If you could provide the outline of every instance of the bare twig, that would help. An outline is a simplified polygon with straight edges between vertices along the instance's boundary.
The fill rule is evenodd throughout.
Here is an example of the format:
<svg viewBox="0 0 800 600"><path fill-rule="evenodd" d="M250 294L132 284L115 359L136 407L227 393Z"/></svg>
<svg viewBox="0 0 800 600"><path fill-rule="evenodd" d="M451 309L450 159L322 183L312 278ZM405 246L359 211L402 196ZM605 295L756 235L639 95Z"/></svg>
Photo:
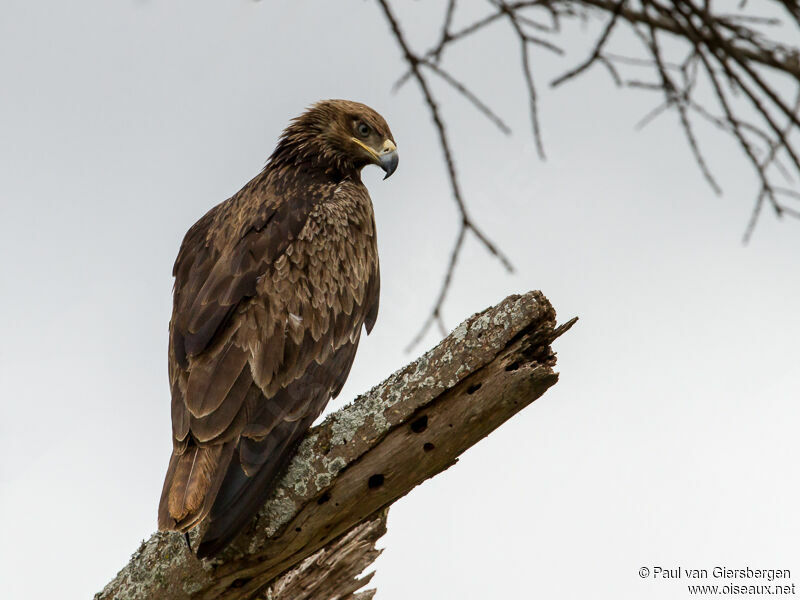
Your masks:
<svg viewBox="0 0 800 600"><path fill-rule="evenodd" d="M601 55L603 48L607 41L616 24L622 8L627 0L619 0L616 7L613 12L609 21L595 45L594 49L590 56L582 63L576 67L568 71L551 82L551 87L556 87L568 80L575 77L594 64L595 61L601 60Z"/></svg>
<svg viewBox="0 0 800 600"><path fill-rule="evenodd" d="M762 187L757 199L743 237L743 241L746 245L750 240L761 213L765 197L771 195L773 202L777 202L776 194L781 194L791 198L800 199L800 195L797 191L776 187L764 186L762 182ZM770 147L769 151L760 168L763 172L770 164L776 160L777 151L779 148L779 143L773 143ZM781 210L778 214L788 214L796 218L800 218L800 214L793 210L781 205ZM800 111L800 91L799 89L794 106L794 112ZM787 137L793 125L793 121L789 121L786 126L784 133Z"/></svg>
<svg viewBox="0 0 800 600"><path fill-rule="evenodd" d="M683 90L679 90L665 67L657 37L657 32L653 26L649 24L649 46L659 75L661 79L661 86L666 98L665 107L676 107L681 125L697 164L706 180L716 194L721 194L722 190L710 171L700 149L688 114L687 101L692 92L691 84L686 85Z"/></svg>
<svg viewBox="0 0 800 600"><path fill-rule="evenodd" d="M678 21L674 11L677 0L666 2L663 6L653 0L640 0L641 9L623 8L621 12L622 17L631 24L640 24L651 25L657 29L675 34L679 38L686 38L686 30ZM797 49L777 43L773 43L769 46L749 47L742 44L734 44L735 50L743 59L784 72L800 80L800 64L797 60ZM579 0L580 4L597 8L607 12L614 11L618 0ZM647 7L655 7L664 8L665 12L658 16L653 16L646 11ZM776 1L781 4L781 0Z"/></svg>
<svg viewBox="0 0 800 600"><path fill-rule="evenodd" d="M524 79L527 87L534 141L540 158L544 159L545 155L538 115L538 98L530 64L529 47L531 40L525 32L517 11L513 7L502 0L491 0L503 13L510 23L520 42L521 62Z"/></svg>
<svg viewBox="0 0 800 600"><path fill-rule="evenodd" d="M494 124L498 127L502 133L509 135L511 131L510 127L493 111L463 84L437 65L421 58L420 64L429 68L440 77L465 97L469 101Z"/></svg>
<svg viewBox="0 0 800 600"><path fill-rule="evenodd" d="M414 78L417 82L430 112L442 149L454 199L461 217L459 234L451 253L451 257L436 301L428 319L424 322L423 326L408 348L408 351L419 342L434 323L438 324L441 331L446 331L441 315L442 306L450 289L452 279L463 245L464 238L467 231L472 231L488 252L498 258L508 271L514 271L510 261L480 230L471 219L464 202L452 152L444 123L441 117L438 105L431 91L427 80L420 67L424 64L422 59L411 51L400 26L389 5L388 0L377 0L380 5ZM467 95L475 103L477 98ZM433 63L426 63L433 68ZM452 78L451 84L456 81ZM480 107L486 105L476 104Z"/></svg>
<svg viewBox="0 0 800 600"><path fill-rule="evenodd" d="M441 289L430 314L420 330L405 349L407 353L420 342L435 320L442 327L442 319L441 312L445 297L450 285L452 276L462 247L466 231L466 228L462 222L456 241L452 249L449 262Z"/></svg>

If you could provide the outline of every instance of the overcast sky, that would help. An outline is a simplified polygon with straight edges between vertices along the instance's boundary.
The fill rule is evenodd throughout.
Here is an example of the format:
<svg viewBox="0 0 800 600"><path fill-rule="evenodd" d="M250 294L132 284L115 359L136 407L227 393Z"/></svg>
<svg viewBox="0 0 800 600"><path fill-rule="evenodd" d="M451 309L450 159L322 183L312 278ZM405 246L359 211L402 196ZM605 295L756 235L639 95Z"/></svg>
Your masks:
<svg viewBox="0 0 800 600"><path fill-rule="evenodd" d="M516 42L501 24L447 55L446 64L509 121L515 132L506 138L459 97L437 83L468 205L477 221L510 257L517 271L510 276L470 238L444 311L449 327L511 294L541 288L563 321L578 314L580 322L555 345L561 379L546 395L463 455L458 464L393 505L374 580L380 600L415 598L681 598L687 583L639 578L640 566L789 568L800 584L800 484L798 473L800 406L800 222L779 222L766 213L748 247L740 242L757 189L751 170L727 138L701 129L709 161L726 193L716 198L701 178L671 113L639 133L632 127L657 101L644 93L617 91L600 69L552 92L542 85L541 116L548 160L540 162L533 147ZM402 351L424 319L439 286L457 229L457 217L429 116L413 83L393 95L390 89L404 64L382 16L372 2L108 1L4 0L0 25L0 514L0 598L87 598L103 588L156 526L156 510L171 445L166 353L172 282L170 271L183 234L210 207L230 196L260 170L287 121L317 99L339 97L366 102L387 118L402 157L396 175L384 182L377 168L363 171L375 205L382 275L381 311L375 331L363 341L348 382L332 411L439 341L434 332L410 355ZM542 84L583 58L597 26L566 28L562 43L574 50L565 61L534 52L536 76ZM433 42L443 2L404 3L399 13L420 49Z"/></svg>

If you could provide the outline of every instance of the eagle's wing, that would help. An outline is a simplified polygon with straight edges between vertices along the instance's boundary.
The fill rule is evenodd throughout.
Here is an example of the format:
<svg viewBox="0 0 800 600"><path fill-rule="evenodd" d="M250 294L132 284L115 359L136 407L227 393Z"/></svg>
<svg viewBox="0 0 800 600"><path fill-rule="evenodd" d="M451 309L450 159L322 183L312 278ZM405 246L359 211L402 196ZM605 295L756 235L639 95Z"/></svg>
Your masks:
<svg viewBox="0 0 800 600"><path fill-rule="evenodd" d="M257 510L307 428L344 383L353 360L362 324L372 327L377 313L379 280L373 215L365 187L353 184L325 189L321 186L289 189L272 205L260 197L249 210L247 197L235 197L212 210L188 232L175 265L175 297L170 339L170 369L174 446L159 510L159 527L186 531L210 514L209 525L198 553L209 556L225 545Z"/></svg>

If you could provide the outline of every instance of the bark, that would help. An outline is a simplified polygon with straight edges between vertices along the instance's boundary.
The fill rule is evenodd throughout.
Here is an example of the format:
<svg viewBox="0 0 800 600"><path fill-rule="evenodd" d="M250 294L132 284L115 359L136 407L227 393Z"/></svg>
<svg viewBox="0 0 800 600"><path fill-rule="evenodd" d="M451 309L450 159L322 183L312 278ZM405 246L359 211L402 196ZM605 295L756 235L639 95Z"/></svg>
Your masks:
<svg viewBox="0 0 800 600"><path fill-rule="evenodd" d="M374 571L361 578L357 576L380 555L381 551L375 548L375 543L386 531L387 508L352 529L344 535L315 553L270 584L266 590L258 595L258 599L271 600L319 600L323 598L335 598L339 600L370 600L375 593L375 589L356 592L370 581Z"/></svg>
<svg viewBox="0 0 800 600"><path fill-rule="evenodd" d="M541 395L558 380L551 342L574 323L575 318L557 329L553 307L539 291L514 296L462 323L440 344L310 430L276 490L249 527L216 560L200 561L189 552L180 534L156 533L143 543L125 567L94 599L105 600L163 599L168 600L241 600L255 598L371 598L373 591L355 592L366 584L371 576L356 578L378 555L374 542L384 533L387 507L417 485L453 465L460 454Z"/></svg>

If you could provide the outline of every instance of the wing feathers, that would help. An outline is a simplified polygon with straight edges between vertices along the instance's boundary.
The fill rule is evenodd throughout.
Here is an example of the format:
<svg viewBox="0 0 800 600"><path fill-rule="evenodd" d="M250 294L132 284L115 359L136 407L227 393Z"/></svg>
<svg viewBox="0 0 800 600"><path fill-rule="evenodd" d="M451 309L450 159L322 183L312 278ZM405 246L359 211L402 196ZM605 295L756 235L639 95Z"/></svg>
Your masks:
<svg viewBox="0 0 800 600"><path fill-rule="evenodd" d="M234 306L221 306L215 302L204 307L204 315L205 321L198 320L195 325L196 329L187 328L182 334L184 338L184 349L187 356L196 356L208 346L209 342L222 327L233 312Z"/></svg>
<svg viewBox="0 0 800 600"><path fill-rule="evenodd" d="M238 436L241 429L247 422L244 412L245 399L252 384L252 379L249 368L245 366L226 395L225 399L216 410L201 418L191 417L191 430L194 437L198 442L207 442L212 441L221 442L230 440Z"/></svg>
<svg viewBox="0 0 800 600"><path fill-rule="evenodd" d="M174 440L181 442L185 440L189 432L190 420L190 416L185 404L183 396L180 390L180 385L179 378L173 378L171 393L171 405L172 427Z"/></svg>
<svg viewBox="0 0 800 600"><path fill-rule="evenodd" d="M232 342L228 342L222 349L213 355L204 357L193 364L190 370L185 397L185 403L187 408L194 417L199 418L204 417L217 410L226 399L248 361L249 353Z"/></svg>

